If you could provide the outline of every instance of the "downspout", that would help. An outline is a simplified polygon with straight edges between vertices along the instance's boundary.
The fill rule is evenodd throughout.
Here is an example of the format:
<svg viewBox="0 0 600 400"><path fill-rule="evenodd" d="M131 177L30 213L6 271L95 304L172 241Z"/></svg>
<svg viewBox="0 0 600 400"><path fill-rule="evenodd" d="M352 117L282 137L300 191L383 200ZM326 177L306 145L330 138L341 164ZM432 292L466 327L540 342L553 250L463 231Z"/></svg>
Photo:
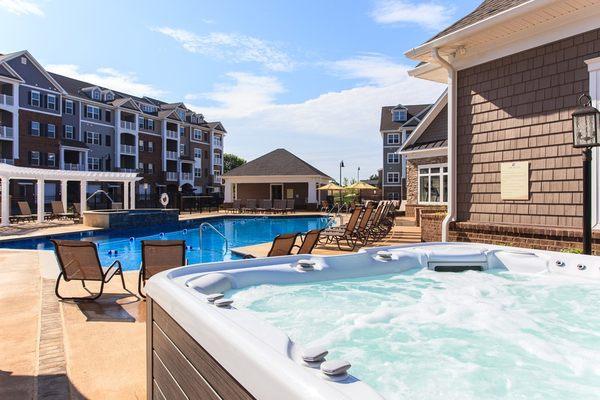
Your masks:
<svg viewBox="0 0 600 400"><path fill-rule="evenodd" d="M456 220L456 164L457 166L456 158L457 138L456 119L457 109L456 105L457 99L457 76L456 69L447 61L439 55L438 48L434 48L431 54L434 60L448 72L448 102L447 106L448 110L448 187L448 212L442 223L442 242L449 242L449 236L450 224Z"/></svg>

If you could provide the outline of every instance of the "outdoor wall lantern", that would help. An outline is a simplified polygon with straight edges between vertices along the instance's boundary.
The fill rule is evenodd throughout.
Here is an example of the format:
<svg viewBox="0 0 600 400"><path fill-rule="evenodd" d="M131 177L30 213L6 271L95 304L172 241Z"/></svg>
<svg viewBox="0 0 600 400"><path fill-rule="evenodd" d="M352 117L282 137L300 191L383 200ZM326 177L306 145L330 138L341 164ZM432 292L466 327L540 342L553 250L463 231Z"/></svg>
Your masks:
<svg viewBox="0 0 600 400"><path fill-rule="evenodd" d="M592 148L600 145L598 135L600 128L600 112L591 105L591 99L586 93L580 96L578 101L580 106L572 113L573 133L573 146L576 148L583 148L583 249L583 254L592 254L592 218L591 214L592 206L592 184L591 180Z"/></svg>

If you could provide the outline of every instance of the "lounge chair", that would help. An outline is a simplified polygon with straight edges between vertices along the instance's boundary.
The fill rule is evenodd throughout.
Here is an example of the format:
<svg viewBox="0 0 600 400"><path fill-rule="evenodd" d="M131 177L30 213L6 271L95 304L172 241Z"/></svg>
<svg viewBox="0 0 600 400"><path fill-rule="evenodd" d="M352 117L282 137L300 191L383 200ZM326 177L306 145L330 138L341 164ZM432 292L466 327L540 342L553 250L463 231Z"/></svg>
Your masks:
<svg viewBox="0 0 600 400"><path fill-rule="evenodd" d="M116 260L108 267L102 267L99 259L96 245L92 242L75 240L51 240L55 247L55 252L59 265L61 271L57 279L55 289L55 293L58 298L62 300L88 301L97 299L103 294L104 284L108 282L116 275L120 275L123 288L127 290L124 281L122 267L120 261ZM99 291L96 295L85 297L65 297L60 295L59 290L59 285L62 279L67 282L74 280L81 281L83 287L87 290L85 281L97 281L101 283Z"/></svg>
<svg viewBox="0 0 600 400"><path fill-rule="evenodd" d="M285 200L286 207L285 205L285 211L288 212L292 213L295 212L295 199L289 199Z"/></svg>
<svg viewBox="0 0 600 400"><path fill-rule="evenodd" d="M350 217L347 224L337 227L329 228L321 232L320 241L323 244L329 244L335 241L339 249L342 250L341 241L346 241L348 246L354 248L353 242L354 238L353 235L360 217L362 211L361 207L357 207L353 212Z"/></svg>
<svg viewBox="0 0 600 400"><path fill-rule="evenodd" d="M256 212L257 208L257 200L255 199L247 199L246 202L246 206L241 210L244 212L248 212L253 213L251 212Z"/></svg>
<svg viewBox="0 0 600 400"><path fill-rule="evenodd" d="M272 211L278 213L276 212L284 213L286 210L285 204L285 200L279 199L275 199L273 202L273 206Z"/></svg>
<svg viewBox="0 0 600 400"><path fill-rule="evenodd" d="M373 212L374 208L373 203L369 203L365 208L360 221L352 235L350 242L352 243L352 250L354 250L359 242L363 245L367 244L369 237L369 233L368 226L373 223L373 219L375 214Z"/></svg>
<svg viewBox="0 0 600 400"><path fill-rule="evenodd" d="M33 214L27 201L20 201L19 200L18 205L21 215L18 217L23 220L27 220L36 221L37 217L37 214Z"/></svg>
<svg viewBox="0 0 600 400"><path fill-rule="evenodd" d="M243 210L242 209L241 199L234 199L231 207L230 210L231 213L239 213Z"/></svg>
<svg viewBox="0 0 600 400"><path fill-rule="evenodd" d="M59 218L74 219L78 216L74 213L65 212L61 201L53 201L51 202L52 212L52 217L55 218Z"/></svg>
<svg viewBox="0 0 600 400"><path fill-rule="evenodd" d="M260 206L261 207L257 208L257 212L271 212L273 211L272 202L270 199L262 199L260 202Z"/></svg>
<svg viewBox="0 0 600 400"><path fill-rule="evenodd" d="M294 246L299 233L293 233L289 234L281 234L275 237L272 243L272 247L266 257L270 257L290 255Z"/></svg>
<svg viewBox="0 0 600 400"><path fill-rule="evenodd" d="M319 241L320 233L324 230L320 229L315 229L309 231L305 234L301 246L296 245L293 247L298 247L298 250L296 254L311 254L314 248Z"/></svg>
<svg viewBox="0 0 600 400"><path fill-rule="evenodd" d="M138 292L142 297L146 297L142 292L142 288L146 280L158 273L166 270L186 265L186 246L184 240L142 240L142 261L138 281Z"/></svg>

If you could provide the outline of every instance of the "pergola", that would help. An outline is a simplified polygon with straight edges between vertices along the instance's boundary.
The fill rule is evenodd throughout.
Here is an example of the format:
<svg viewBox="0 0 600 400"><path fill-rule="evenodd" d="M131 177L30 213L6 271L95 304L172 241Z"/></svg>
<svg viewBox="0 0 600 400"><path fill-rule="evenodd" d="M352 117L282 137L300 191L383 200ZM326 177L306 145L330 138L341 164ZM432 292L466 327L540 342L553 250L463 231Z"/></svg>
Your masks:
<svg viewBox="0 0 600 400"><path fill-rule="evenodd" d="M63 208L67 210L67 182L72 181L76 181L80 183L80 204L82 214L86 209L87 193L87 182L122 182L124 186L124 209L135 209L135 182L142 179L135 173L84 171L78 171L36 168L19 167L3 163L0 163L1 195L1 226L6 226L10 225L10 205L9 188L10 180L35 180L37 183L37 222L44 222L44 187L45 181L61 181L61 200L63 204Z"/></svg>

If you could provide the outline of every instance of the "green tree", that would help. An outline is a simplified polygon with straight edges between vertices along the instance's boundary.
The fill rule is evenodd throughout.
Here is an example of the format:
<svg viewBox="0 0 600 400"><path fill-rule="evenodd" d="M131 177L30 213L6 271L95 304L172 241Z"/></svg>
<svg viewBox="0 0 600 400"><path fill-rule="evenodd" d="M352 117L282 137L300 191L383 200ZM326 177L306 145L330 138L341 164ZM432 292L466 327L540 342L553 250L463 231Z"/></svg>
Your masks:
<svg viewBox="0 0 600 400"><path fill-rule="evenodd" d="M224 169L224 173L225 173L246 163L246 160L240 157L233 154L231 154L225 153L223 157L224 165L223 164Z"/></svg>

